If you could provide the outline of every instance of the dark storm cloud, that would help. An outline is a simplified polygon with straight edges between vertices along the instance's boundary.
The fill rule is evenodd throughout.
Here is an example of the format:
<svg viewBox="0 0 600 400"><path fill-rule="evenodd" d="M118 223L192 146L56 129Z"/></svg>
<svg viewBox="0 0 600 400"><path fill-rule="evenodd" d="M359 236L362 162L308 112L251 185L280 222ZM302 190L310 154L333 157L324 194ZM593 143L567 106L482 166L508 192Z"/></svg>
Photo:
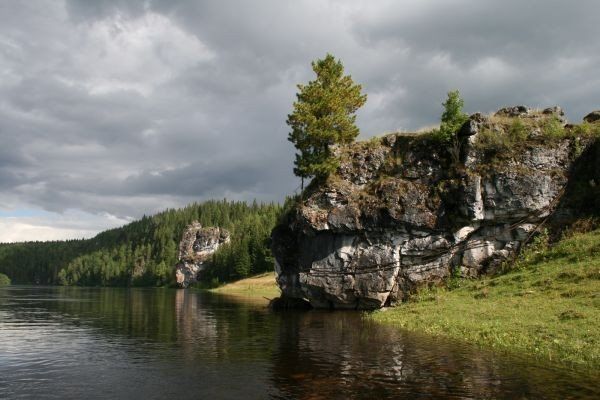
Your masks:
<svg viewBox="0 0 600 400"><path fill-rule="evenodd" d="M599 80L594 72L600 64L600 42L593 39L600 34L600 27L595 21L600 5L592 0L574 3L555 1L478 1L449 1L444 2L420 2L412 9L403 2L396 2L356 17L353 30L362 45L383 49L399 48L404 50L405 57L398 57L404 62L395 65L395 70L381 71L375 80L370 81L375 89L385 87L393 77L412 95L410 99L395 98L389 105L411 116L410 120L419 125L435 117L431 105L431 98L439 98L450 88L461 88L472 111L490 111L502 105L519 102L536 106L560 103L572 119L578 120L590 109L598 106Z"/></svg>
<svg viewBox="0 0 600 400"><path fill-rule="evenodd" d="M82 0L66 0L65 5L70 17L74 20L79 21L87 19L99 19L118 14L125 14L129 16L135 16L143 13L147 6L146 1L124 0L96 0L92 1Z"/></svg>
<svg viewBox="0 0 600 400"><path fill-rule="evenodd" d="M269 185L265 185L265 181L272 180L279 177L279 171L262 167L256 160L248 160L244 162L228 160L220 165L212 165L200 162L175 170L166 171L156 174L146 172L137 176L129 177L124 183L124 191L129 192L133 195L138 194L160 195L166 193L175 193L185 196L200 198L206 193L259 193L260 190L267 189Z"/></svg>
<svg viewBox="0 0 600 400"><path fill-rule="evenodd" d="M269 0L250 2L137 0L2 1L0 10L0 208L15 209L23 206L60 212L71 209L99 215L106 213L126 218L209 198L281 200L299 185L291 173L293 150L287 139L286 114L290 111L297 83L311 79L310 61L330 51L342 59L348 71L370 96L358 119L364 137L400 129L407 130L437 123L446 91L459 87L470 112L491 111L505 105L521 103L533 106L562 105L571 119L578 122L585 113L600 106L600 27L596 20L600 9L598 1L386 1L292 1Z"/></svg>

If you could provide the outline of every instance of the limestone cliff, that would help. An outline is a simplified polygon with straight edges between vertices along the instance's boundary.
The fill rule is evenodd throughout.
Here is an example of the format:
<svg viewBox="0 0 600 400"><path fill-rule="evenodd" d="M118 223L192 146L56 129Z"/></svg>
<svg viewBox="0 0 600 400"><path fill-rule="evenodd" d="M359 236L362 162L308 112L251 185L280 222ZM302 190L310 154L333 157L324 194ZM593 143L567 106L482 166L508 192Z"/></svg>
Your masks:
<svg viewBox="0 0 600 400"><path fill-rule="evenodd" d="M230 235L228 231L215 227L209 227L203 228L199 222L195 221L185 228L179 247L179 261L175 267L175 277L177 285L184 288L198 281L199 275L206 266L212 255L220 246L230 241Z"/></svg>
<svg viewBox="0 0 600 400"><path fill-rule="evenodd" d="M431 134L394 134L336 149L341 164L338 171L323 182L313 182L305 192L302 201L288 213L272 233L272 248L276 261L277 281L285 297L296 299L306 299L315 307L372 309L399 301L420 285L437 283L452 275L471 276L495 272L503 262L513 257L520 247L560 205L574 165L594 144L595 136L577 126L565 125L562 109L556 107L537 112L522 106L502 109L492 116L473 114L457 134L458 140L453 145L443 145ZM566 215L571 211L563 208L561 212Z"/></svg>

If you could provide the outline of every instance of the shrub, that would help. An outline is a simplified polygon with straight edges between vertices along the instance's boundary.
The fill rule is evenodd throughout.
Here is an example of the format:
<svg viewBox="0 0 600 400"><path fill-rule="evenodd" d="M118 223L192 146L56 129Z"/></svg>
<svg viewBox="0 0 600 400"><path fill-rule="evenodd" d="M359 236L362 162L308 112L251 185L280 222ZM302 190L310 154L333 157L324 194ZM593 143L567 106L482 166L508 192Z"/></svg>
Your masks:
<svg viewBox="0 0 600 400"><path fill-rule="evenodd" d="M543 229L533 236L533 240L525 245L521 250L513 266L514 269L518 269L541 262L549 246L549 234L547 229Z"/></svg>
<svg viewBox="0 0 600 400"><path fill-rule="evenodd" d="M497 153L507 150L511 145L511 141L509 140L509 136L505 135L501 132L488 129L483 129L478 135L475 143L475 147L481 150L489 151Z"/></svg>
<svg viewBox="0 0 600 400"><path fill-rule="evenodd" d="M582 124L576 125L572 128L571 134L574 136L593 137L600 138L600 124L591 124L587 122L583 122Z"/></svg>
<svg viewBox="0 0 600 400"><path fill-rule="evenodd" d="M10 278L6 275L2 273L0 273L0 286L4 286L12 284Z"/></svg>
<svg viewBox="0 0 600 400"><path fill-rule="evenodd" d="M520 118L515 118L512 122L510 128L509 126L508 135L511 143L521 142L526 140L528 136L527 128L523 122Z"/></svg>
<svg viewBox="0 0 600 400"><path fill-rule="evenodd" d="M559 119L555 117L547 118L542 125L542 132L545 137L552 139L559 139L565 137L565 131L564 127L562 123Z"/></svg>

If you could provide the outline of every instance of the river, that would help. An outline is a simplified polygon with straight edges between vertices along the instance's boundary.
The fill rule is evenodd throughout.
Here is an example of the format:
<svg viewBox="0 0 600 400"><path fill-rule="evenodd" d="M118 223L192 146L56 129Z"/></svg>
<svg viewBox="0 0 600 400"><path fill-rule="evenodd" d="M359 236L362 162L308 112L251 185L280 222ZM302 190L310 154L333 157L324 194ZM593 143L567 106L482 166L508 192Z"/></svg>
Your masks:
<svg viewBox="0 0 600 400"><path fill-rule="evenodd" d="M263 302L189 290L10 286L0 288L0 399L348 399L423 398L476 399L489 398L530 399L600 398L600 378L595 374L537 362L528 358L495 354L466 344L418 335L379 325L357 312L327 312L321 311L276 313L268 311Z"/></svg>

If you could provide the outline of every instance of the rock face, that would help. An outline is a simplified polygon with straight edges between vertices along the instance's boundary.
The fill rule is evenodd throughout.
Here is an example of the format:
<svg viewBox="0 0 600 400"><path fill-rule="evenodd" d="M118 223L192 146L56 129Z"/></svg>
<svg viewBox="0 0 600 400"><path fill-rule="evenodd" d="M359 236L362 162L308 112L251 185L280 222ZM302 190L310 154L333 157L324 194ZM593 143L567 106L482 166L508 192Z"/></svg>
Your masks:
<svg viewBox="0 0 600 400"><path fill-rule="evenodd" d="M585 122L592 123L599 122L600 120L600 110L596 110L588 114L583 118Z"/></svg>
<svg viewBox="0 0 600 400"><path fill-rule="evenodd" d="M208 261L214 252L222 245L230 241L230 235L228 231L215 227L209 227L203 228L199 222L195 221L184 230L184 232L179 247L179 261L175 267L175 275L176 281L179 287L186 288L191 284L197 282L200 273L206 266Z"/></svg>
<svg viewBox="0 0 600 400"><path fill-rule="evenodd" d="M439 282L453 275L472 276L493 272L514 255L535 230L556 208L569 178L569 171L582 149L590 145L592 139L573 138L568 135L550 140L542 132L548 118L563 117L562 109L555 107L540 112L519 106L504 109L489 118L475 113L459 131L460 149L453 152L451 145L442 146L430 135L395 134L337 149L341 164L337 173L323 182L311 184L304 195L304 200L286 215L285 221L275 228L272 235L272 245L278 282L284 297L308 300L316 308L372 309L400 301L419 286ZM527 123L528 139L501 147L487 145L490 136L510 139L512 122L516 117Z"/></svg>
<svg viewBox="0 0 600 400"><path fill-rule="evenodd" d="M502 108L495 113L495 115L500 116L516 117L528 115L531 111L529 107L521 105L517 106L506 107Z"/></svg>

